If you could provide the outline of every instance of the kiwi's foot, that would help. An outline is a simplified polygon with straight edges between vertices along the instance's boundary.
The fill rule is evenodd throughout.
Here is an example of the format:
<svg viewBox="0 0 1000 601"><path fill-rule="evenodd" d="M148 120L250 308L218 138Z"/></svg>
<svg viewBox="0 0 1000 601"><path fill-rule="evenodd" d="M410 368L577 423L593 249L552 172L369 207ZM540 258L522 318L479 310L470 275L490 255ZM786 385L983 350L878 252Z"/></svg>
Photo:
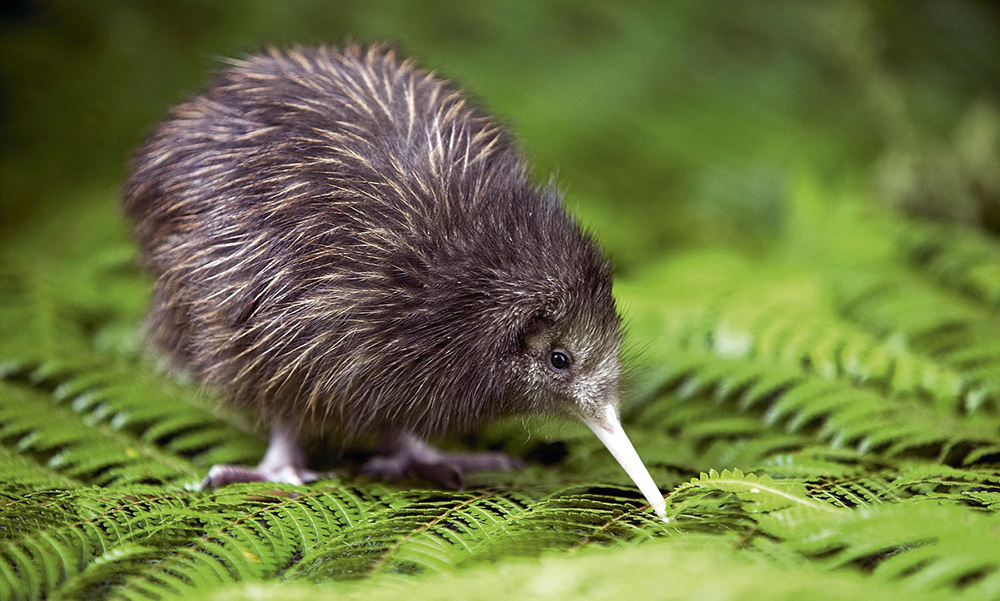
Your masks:
<svg viewBox="0 0 1000 601"><path fill-rule="evenodd" d="M285 483L299 485L319 479L324 474L306 468L304 456L295 433L277 423L272 430L268 449L260 463L256 467L222 464L212 466L202 484L202 489L209 489L221 487L231 483L259 481Z"/></svg>
<svg viewBox="0 0 1000 601"><path fill-rule="evenodd" d="M232 483L243 482L271 482L301 485L322 478L323 474L307 469L294 467L290 465L282 466L276 469L267 469L260 466L256 467L226 464L218 464L211 467L208 474L201 484L203 490L218 488Z"/></svg>
<svg viewBox="0 0 1000 601"><path fill-rule="evenodd" d="M410 475L451 488L462 488L462 475L467 472L490 470L501 471L524 467L524 461L498 452L460 453L446 452L429 445L422 440L410 434L392 436L384 445L382 454L370 458L359 468L362 474L390 479L397 479Z"/></svg>

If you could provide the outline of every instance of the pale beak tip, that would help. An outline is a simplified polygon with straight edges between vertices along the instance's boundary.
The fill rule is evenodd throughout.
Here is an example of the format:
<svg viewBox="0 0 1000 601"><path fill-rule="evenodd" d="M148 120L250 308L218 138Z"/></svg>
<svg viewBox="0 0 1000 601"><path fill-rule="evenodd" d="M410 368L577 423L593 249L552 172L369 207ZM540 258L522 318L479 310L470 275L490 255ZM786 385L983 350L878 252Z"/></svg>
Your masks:
<svg viewBox="0 0 1000 601"><path fill-rule="evenodd" d="M661 503L653 504L652 507L657 516L665 523L669 524L672 520L666 516L665 507L665 500Z"/></svg>
<svg viewBox="0 0 1000 601"><path fill-rule="evenodd" d="M665 510L666 501L647 470L621 426L614 407L609 404L605 409L605 414L598 419L583 419L586 424L608 449L641 491L658 517L666 523L670 522Z"/></svg>

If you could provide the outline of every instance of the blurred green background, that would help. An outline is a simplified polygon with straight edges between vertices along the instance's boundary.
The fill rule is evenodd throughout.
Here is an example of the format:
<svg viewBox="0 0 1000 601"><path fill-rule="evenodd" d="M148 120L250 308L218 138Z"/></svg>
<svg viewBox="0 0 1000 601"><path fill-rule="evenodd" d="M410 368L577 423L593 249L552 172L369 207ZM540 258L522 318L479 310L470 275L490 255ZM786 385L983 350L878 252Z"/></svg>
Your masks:
<svg viewBox="0 0 1000 601"><path fill-rule="evenodd" d="M15 0L0 8L0 245L58 258L62 246L81 251L128 239L117 208L117 186L124 176L129 151L170 106L197 92L221 59L267 46L387 40L460 83L516 129L541 181L553 175L567 192L567 200L606 245L621 275L654 256L687 245L721 245L754 253L765 251L789 226L785 198L790 178L804 171L833 186L876 192L881 201L957 220L991 225L992 211L982 208L985 191L1000 191L994 164L980 159L1000 147L996 100L1000 86L1000 12L994 3L966 1L696 2L513 1L489 2L248 1L100 2ZM965 146L977 158L961 162Z"/></svg>

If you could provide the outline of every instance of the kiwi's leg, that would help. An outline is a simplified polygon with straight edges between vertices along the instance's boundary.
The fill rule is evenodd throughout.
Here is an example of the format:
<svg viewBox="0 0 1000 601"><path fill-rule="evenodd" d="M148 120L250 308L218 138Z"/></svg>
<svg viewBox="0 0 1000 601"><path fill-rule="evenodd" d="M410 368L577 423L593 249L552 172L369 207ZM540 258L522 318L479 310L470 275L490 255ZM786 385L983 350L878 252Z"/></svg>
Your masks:
<svg viewBox="0 0 1000 601"><path fill-rule="evenodd" d="M398 433L388 437L383 445L382 453L371 458L363 464L360 470L363 474L393 479L411 475L452 488L462 488L462 475L467 472L486 470L500 471L523 467L523 461L498 452L462 453L448 452L435 448L413 434L405 433Z"/></svg>
<svg viewBox="0 0 1000 601"><path fill-rule="evenodd" d="M305 458L296 434L279 422L274 425L272 429L268 448L261 462L255 467L221 464L212 467L202 484L203 489L217 488L235 482L268 481L300 485L321 478L321 474L305 467Z"/></svg>

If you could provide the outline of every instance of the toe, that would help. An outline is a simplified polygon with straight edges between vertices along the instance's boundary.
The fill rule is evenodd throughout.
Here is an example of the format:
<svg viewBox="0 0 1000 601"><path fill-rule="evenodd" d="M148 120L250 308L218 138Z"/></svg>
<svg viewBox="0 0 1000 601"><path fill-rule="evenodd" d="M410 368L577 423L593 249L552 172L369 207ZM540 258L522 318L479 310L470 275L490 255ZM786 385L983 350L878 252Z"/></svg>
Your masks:
<svg viewBox="0 0 1000 601"><path fill-rule="evenodd" d="M461 489L463 485L462 471L460 467L451 463L446 461L440 462L415 462L411 467L411 472L419 478L429 481L451 489Z"/></svg>
<svg viewBox="0 0 1000 601"><path fill-rule="evenodd" d="M405 476L409 467L409 463L406 457L399 455L372 456L360 467L359 472L363 475L373 477L380 477L386 479L399 479Z"/></svg>
<svg viewBox="0 0 1000 601"><path fill-rule="evenodd" d="M212 467L200 486L203 491L218 488L229 484L243 482L270 482L300 485L316 480L322 475L317 472L291 465L277 466L268 466L267 468L220 464Z"/></svg>
<svg viewBox="0 0 1000 601"><path fill-rule="evenodd" d="M503 453L495 452L489 452L485 453L481 453L458 455L454 456L453 462L457 464L462 471L505 471L513 469L520 469L525 467L524 461L519 458L510 456Z"/></svg>
<svg viewBox="0 0 1000 601"><path fill-rule="evenodd" d="M244 466L219 464L211 467L201 486L202 490L208 490L221 487L232 483L262 481L267 479L256 469Z"/></svg>

